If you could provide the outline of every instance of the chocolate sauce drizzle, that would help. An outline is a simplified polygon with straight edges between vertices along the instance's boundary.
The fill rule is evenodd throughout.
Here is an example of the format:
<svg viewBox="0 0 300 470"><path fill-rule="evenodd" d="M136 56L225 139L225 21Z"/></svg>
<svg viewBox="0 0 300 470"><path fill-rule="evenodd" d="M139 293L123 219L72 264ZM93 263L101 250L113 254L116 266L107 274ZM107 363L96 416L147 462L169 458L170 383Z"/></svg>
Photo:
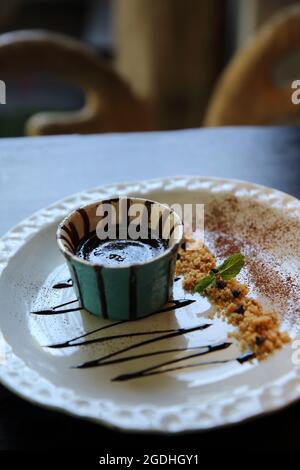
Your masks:
<svg viewBox="0 0 300 470"><path fill-rule="evenodd" d="M85 369L110 365L133 361L133 360L173 353L182 353L190 351L199 351L194 353L168 360L132 373L122 374L112 378L112 381L118 382L147 377L180 370L203 366L222 364L230 362L236 361L240 364L250 361L255 358L255 353L248 353L236 358L215 360L190 364L179 364L188 360L208 355L213 352L225 350L230 347L232 343L227 342L189 347L177 347L158 350L120 357L116 357L122 354L160 341L180 336L197 331L203 331L211 326L213 323L204 323L188 328L178 328L150 331L143 331L133 332L111 335L95 338L87 338L91 335L112 328L117 325L130 322L130 320L113 322L63 342L44 346L49 348L58 349L87 346L92 344L134 337L153 336L149 338L93 360L71 367L75 369ZM30 312L37 315L52 315L63 314L83 310L82 306L61 309L80 300L75 299L70 301L57 305L49 309ZM193 299L177 299L169 302L167 306L154 313L155 314L166 312L186 307L196 301ZM53 289L60 289L72 287L72 280L69 279L53 285ZM102 309L107 313L104 305L102 303ZM174 278L177 281L181 278ZM132 306L134 309L134 302Z"/></svg>
<svg viewBox="0 0 300 470"><path fill-rule="evenodd" d="M176 348L158 350L146 353L145 353L134 355L127 356L115 359L110 360L106 360L98 365L98 367L109 365L118 364L118 363L127 362L138 359L155 356L158 355L167 354L177 352L186 352L192 350L196 350L208 348L212 347L212 345L203 345L205 346L200 346ZM230 343L223 343L225 350L225 345L225 344L229 344L226 347L228 347L232 344Z"/></svg>
<svg viewBox="0 0 300 470"><path fill-rule="evenodd" d="M55 289L62 289L69 288L73 286L73 282L71 278L64 281L62 281L53 285L52 288Z"/></svg>
<svg viewBox="0 0 300 470"><path fill-rule="evenodd" d="M210 345L203 347L207 349L204 351L202 351L182 357L169 360L133 373L123 374L111 380L115 381L126 380L130 378L134 378L141 377L147 375L151 375L164 372L165 371L157 371L157 369L167 366L198 357L203 356L212 352L227 349L232 343L225 342L215 345Z"/></svg>
<svg viewBox="0 0 300 470"><path fill-rule="evenodd" d="M142 359L146 357L158 356L158 355L174 353L179 352L183 352L192 351L198 349L203 349L211 347L213 345L205 345L203 346L197 346L178 348L165 349L161 349L157 351L152 351L147 353L137 354L130 356L126 356L102 362L98 365L98 367L110 365L114 364L118 364L122 362L127 362L132 361L136 359ZM229 347L231 343L228 343L228 347ZM224 348L225 350L225 345Z"/></svg>
<svg viewBox="0 0 300 470"><path fill-rule="evenodd" d="M180 348L166 349L130 356L128 356L111 360L102 360L97 366L102 366L115 364L136 359L140 359L146 357L165 354L173 352L186 352L192 350L206 349L206 351L198 352L198 353L175 359L157 365L150 368L151 369L155 369L159 367L162 367L168 364L174 363L183 360L204 355L209 353L215 351L226 349L232 344L229 342L225 342L214 345L207 345L192 347ZM116 353L119 354L124 351L123 350Z"/></svg>
<svg viewBox="0 0 300 470"><path fill-rule="evenodd" d="M78 302L78 299L74 299L74 300L60 304L48 309L42 310L33 311L30 313L37 315L45 315L43 316L54 315L62 314L79 311L83 309L84 308L80 306L72 308L62 309L61 311L61 307L63 307L69 305L73 303Z"/></svg>
<svg viewBox="0 0 300 470"><path fill-rule="evenodd" d="M148 339L135 344L133 344L117 351L106 355L94 360L83 363L74 368L86 368L95 367L102 364L101 363L106 360L116 356L122 353L130 351L137 348L157 342L163 340L168 339L187 334L192 332L204 330L212 325L210 324L203 324L188 328L180 328L167 333L155 338Z"/></svg>
<svg viewBox="0 0 300 470"><path fill-rule="evenodd" d="M45 347L54 348L63 348L81 346L104 342L108 341L122 338L126 338L149 335L164 334L166 333L167 338L180 335L185 333L190 332L190 329L171 329L148 331L144 331L131 333L127 333L91 339L74 344L74 342L81 338L85 337L91 334L103 329L103 328L98 329L100 330L95 330L86 334L86 335L69 340L62 343L54 344ZM191 328L191 332L192 331L204 329L210 326L210 323ZM147 344L164 338L163 336L158 338L152 339L142 343ZM124 321L120 323L125 323ZM117 324L116 322L113 326ZM140 345L140 343L137 344Z"/></svg>
<svg viewBox="0 0 300 470"><path fill-rule="evenodd" d="M74 303L79 300L77 299L68 302L57 305L49 309L32 311L31 313L37 315L52 315L63 314L83 310L84 308L80 306L70 309L65 309L61 310L60 308L72 303ZM149 316L178 309L182 308L196 301L192 299L179 299L177 300L172 300L170 304L163 308L149 315ZM135 320L140 320L143 318L139 318Z"/></svg>
<svg viewBox="0 0 300 470"><path fill-rule="evenodd" d="M159 370L158 369L164 366L183 361L194 357L201 356L208 354L213 351L214 346L210 346L211 349L205 352L201 352L197 354L188 356L163 363L135 372L126 374L122 374L113 378L112 381L125 381L138 378L142 378L169 372L177 371L183 369L212 365L223 364L236 361L242 364L246 362L250 361L255 358L255 353L250 353L240 357L231 359L202 362L174 367L170 367L165 369ZM218 350L225 349L230 346L230 343L225 343L218 345Z"/></svg>

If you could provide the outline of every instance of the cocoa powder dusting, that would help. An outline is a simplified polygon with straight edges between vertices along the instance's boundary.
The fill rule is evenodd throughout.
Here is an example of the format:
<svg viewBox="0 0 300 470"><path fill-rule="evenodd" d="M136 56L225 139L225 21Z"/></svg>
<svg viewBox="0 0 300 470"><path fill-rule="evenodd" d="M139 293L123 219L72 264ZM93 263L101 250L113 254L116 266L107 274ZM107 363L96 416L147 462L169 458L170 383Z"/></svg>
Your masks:
<svg viewBox="0 0 300 470"><path fill-rule="evenodd" d="M273 209L266 205L247 199L239 199L233 196L225 197L215 197L205 207L205 243L216 255L216 259L222 259L240 250L245 255L247 260L243 278L255 296L275 308L281 318L289 328L300 328L300 260L299 256L300 236L300 220L296 217L288 216L281 211ZM290 269L293 262L295 264L294 268Z"/></svg>

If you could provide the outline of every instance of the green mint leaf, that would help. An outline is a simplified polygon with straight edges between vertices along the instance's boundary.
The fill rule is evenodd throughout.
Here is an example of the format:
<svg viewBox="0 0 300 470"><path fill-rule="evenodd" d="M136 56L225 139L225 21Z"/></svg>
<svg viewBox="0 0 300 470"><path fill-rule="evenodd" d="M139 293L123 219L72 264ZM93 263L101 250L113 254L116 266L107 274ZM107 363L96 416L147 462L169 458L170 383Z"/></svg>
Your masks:
<svg viewBox="0 0 300 470"><path fill-rule="evenodd" d="M245 257L240 253L235 253L235 254L229 257L218 267L219 273L224 280L229 280L235 278L239 273L243 267L245 262Z"/></svg>
<svg viewBox="0 0 300 470"><path fill-rule="evenodd" d="M195 292L201 293L214 282L216 277L215 274L211 273L200 280L195 287Z"/></svg>

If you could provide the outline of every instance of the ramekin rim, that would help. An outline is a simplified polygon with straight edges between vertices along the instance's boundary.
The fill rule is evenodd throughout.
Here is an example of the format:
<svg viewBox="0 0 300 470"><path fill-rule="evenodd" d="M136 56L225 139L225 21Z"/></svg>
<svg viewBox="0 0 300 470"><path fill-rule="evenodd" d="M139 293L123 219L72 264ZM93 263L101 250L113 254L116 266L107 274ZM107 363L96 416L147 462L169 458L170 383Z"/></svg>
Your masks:
<svg viewBox="0 0 300 470"><path fill-rule="evenodd" d="M158 260L163 258L170 254L177 251L178 247L182 243L184 236L183 222L177 213L172 209L171 209L165 204L146 198L123 196L116 196L97 201L84 205L82 205L72 210L58 225L56 233L56 238L59 249L65 257L83 265L91 267L95 269L101 269L114 270L134 268L152 264ZM173 213L178 222L177 226L181 228L180 235L176 241L162 253L148 260L136 263L130 263L119 266L115 265L110 266L102 263L94 263L84 259L72 253L65 247L60 235L63 225L73 217L77 213L79 209L86 209L96 205L114 200L115 199L130 199L158 204L166 209L171 213Z"/></svg>

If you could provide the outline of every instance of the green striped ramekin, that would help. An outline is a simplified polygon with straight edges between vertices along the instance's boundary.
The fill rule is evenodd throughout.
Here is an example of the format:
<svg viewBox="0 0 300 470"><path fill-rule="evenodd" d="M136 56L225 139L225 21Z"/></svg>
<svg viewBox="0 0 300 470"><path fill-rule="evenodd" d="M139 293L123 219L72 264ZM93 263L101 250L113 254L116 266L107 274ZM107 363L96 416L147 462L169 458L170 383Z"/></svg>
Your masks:
<svg viewBox="0 0 300 470"><path fill-rule="evenodd" d="M76 293L83 308L94 315L112 320L134 320L148 315L158 310L172 298L172 292L177 252L183 238L183 225L178 215L171 209L164 205L157 202L139 198L131 198L115 198L98 202L79 208L68 215L60 224L57 231L57 239L58 245L65 258L68 265ZM116 209L117 219L120 213L118 209L121 200L129 208L134 204L140 204L146 207L149 213L159 212L165 214L159 219L159 223L168 220L169 228L166 250L161 254L146 261L138 263L116 266L95 264L80 257L75 254L80 243L94 233L100 220L99 207L104 204L112 204ZM157 218L148 216L142 223L147 223L149 230L158 228L153 226Z"/></svg>

